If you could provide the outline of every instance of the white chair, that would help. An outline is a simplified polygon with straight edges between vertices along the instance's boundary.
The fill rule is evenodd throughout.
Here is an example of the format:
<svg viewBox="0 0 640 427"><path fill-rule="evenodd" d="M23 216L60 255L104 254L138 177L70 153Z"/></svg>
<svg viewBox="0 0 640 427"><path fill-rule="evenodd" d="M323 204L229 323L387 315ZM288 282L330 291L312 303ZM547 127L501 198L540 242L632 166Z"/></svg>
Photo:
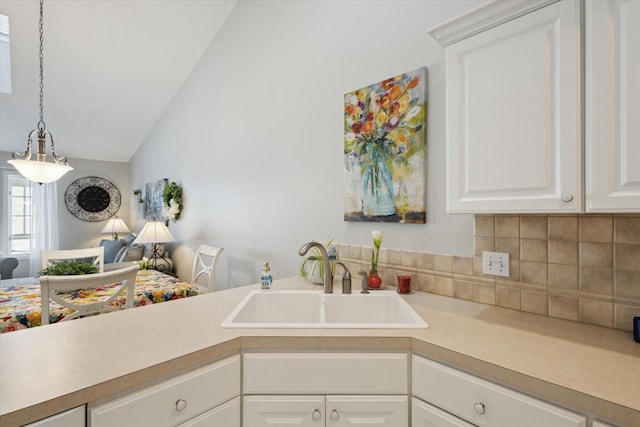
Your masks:
<svg viewBox="0 0 640 427"><path fill-rule="evenodd" d="M90 260L98 269L100 273L104 272L104 247L100 246L86 249L60 250L42 251L41 255L42 259L42 269L46 268L52 265L57 261L64 260Z"/></svg>
<svg viewBox="0 0 640 427"><path fill-rule="evenodd" d="M119 310L119 308L108 305L126 291L125 309L132 308L135 295L135 280L139 268L135 264L121 269L103 273L59 276L39 276L41 288L41 310L42 316L41 325L49 324L50 301L53 301L64 307L75 310L73 313L63 318L62 321L70 320L82 316ZM58 292L69 292L80 289L90 289L118 282L122 283L109 298L95 303L79 305L59 297Z"/></svg>
<svg viewBox="0 0 640 427"><path fill-rule="evenodd" d="M191 283L198 286L199 291L203 293L215 291L215 269L219 258L224 249L201 244L198 248L196 252L193 265ZM198 285L197 280L202 275L208 275L207 287Z"/></svg>

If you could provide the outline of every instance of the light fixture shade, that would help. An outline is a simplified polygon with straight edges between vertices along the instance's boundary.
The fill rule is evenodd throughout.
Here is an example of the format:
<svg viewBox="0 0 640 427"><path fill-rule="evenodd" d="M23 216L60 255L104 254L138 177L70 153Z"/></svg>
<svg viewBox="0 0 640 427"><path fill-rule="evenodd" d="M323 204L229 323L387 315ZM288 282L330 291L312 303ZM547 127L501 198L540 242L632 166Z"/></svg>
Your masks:
<svg viewBox="0 0 640 427"><path fill-rule="evenodd" d="M49 162L30 160L14 159L6 161L15 167L19 173L29 180L43 184L53 182L57 180L68 172L74 169L71 166Z"/></svg>
<svg viewBox="0 0 640 427"><path fill-rule="evenodd" d="M129 233L130 230L122 219L118 217L115 217L110 219L102 230L102 233L108 233L112 234L123 233Z"/></svg>
<svg viewBox="0 0 640 427"><path fill-rule="evenodd" d="M160 221L151 221L147 222L141 231L136 238L133 243L162 243L171 242L175 241L175 239L164 223Z"/></svg>

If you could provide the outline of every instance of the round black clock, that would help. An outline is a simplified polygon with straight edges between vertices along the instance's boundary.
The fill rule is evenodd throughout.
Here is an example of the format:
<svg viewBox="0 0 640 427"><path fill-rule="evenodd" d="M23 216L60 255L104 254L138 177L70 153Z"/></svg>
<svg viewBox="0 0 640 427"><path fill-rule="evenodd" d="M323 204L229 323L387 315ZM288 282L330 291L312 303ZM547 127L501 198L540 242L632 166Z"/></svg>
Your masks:
<svg viewBox="0 0 640 427"><path fill-rule="evenodd" d="M82 220L92 222L96 222L105 220L113 216L119 210L121 202L120 192L114 184L108 180L98 177L92 176L78 179L70 184L65 193L65 203L68 209L73 215Z"/></svg>

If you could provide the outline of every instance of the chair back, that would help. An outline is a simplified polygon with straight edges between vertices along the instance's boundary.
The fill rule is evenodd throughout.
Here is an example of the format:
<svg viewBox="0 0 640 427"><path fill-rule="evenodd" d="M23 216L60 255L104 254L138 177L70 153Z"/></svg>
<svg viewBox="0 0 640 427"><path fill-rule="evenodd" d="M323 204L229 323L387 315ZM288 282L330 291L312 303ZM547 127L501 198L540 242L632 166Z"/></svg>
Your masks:
<svg viewBox="0 0 640 427"><path fill-rule="evenodd" d="M60 305L75 311L61 320L64 321L87 315L120 310L108 304L126 292L125 309L132 308L135 295L135 280L139 268L136 264L124 268L102 273L80 275L54 276L39 276L41 288L41 301L42 325L49 324L50 301L54 301ZM119 282L120 285L109 298L91 304L76 304L60 296L57 292L70 292L80 289L90 289Z"/></svg>
<svg viewBox="0 0 640 427"><path fill-rule="evenodd" d="M65 260L70 261L81 261L86 260L93 263L98 269L100 273L104 272L104 247L101 246L95 247L83 249L63 250L42 251L41 255L42 259L42 269L46 268L52 265L57 261Z"/></svg>
<svg viewBox="0 0 640 427"><path fill-rule="evenodd" d="M201 292L215 292L215 269L219 258L224 249L201 244L198 248L196 252L193 265L191 283L197 286ZM206 287L200 286L197 283L197 279L202 275L208 276Z"/></svg>

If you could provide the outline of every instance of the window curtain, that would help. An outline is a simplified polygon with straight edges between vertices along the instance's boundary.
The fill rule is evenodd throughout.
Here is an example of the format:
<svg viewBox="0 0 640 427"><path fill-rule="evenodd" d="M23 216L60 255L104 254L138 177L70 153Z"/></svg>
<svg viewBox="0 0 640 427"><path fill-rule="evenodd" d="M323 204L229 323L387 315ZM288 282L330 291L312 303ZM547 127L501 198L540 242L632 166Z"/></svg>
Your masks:
<svg viewBox="0 0 640 427"><path fill-rule="evenodd" d="M42 268L41 264L42 262L41 252L44 250L54 250L59 248L58 229L57 190L57 182L46 184L31 183L32 199L31 234L30 257L30 276L35 277Z"/></svg>

